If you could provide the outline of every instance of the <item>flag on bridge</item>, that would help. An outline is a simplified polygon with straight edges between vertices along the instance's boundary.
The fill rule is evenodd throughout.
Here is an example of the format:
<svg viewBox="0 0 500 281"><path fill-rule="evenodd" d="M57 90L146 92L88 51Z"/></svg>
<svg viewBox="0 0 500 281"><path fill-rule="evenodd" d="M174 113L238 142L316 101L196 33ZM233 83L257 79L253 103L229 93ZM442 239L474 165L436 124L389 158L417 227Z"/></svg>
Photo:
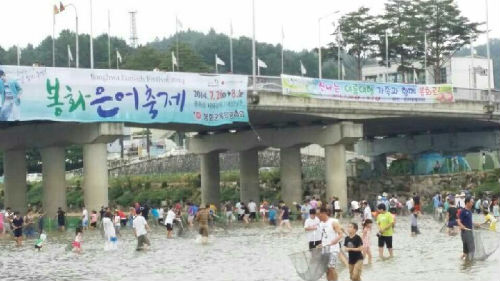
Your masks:
<svg viewBox="0 0 500 281"><path fill-rule="evenodd" d="M176 66L178 66L176 57L173 51L171 52L172 60L172 64Z"/></svg>
<svg viewBox="0 0 500 281"><path fill-rule="evenodd" d="M72 54L69 43L67 46L68 58L69 61L73 61L73 57Z"/></svg>
<svg viewBox="0 0 500 281"><path fill-rule="evenodd" d="M225 62L218 57L216 53L215 55L216 63L216 65L220 65L225 66Z"/></svg>
<svg viewBox="0 0 500 281"><path fill-rule="evenodd" d="M258 60L258 64L257 62L258 68L267 68L267 64L263 61L259 59Z"/></svg>
<svg viewBox="0 0 500 281"><path fill-rule="evenodd" d="M121 63L122 61L122 57L118 50L116 50L116 52L117 62Z"/></svg>
<svg viewBox="0 0 500 281"><path fill-rule="evenodd" d="M177 16L176 17L176 27L179 29L183 29L183 25L181 21L179 20Z"/></svg>
<svg viewBox="0 0 500 281"><path fill-rule="evenodd" d="M302 76L307 74L306 68L304 66L301 60L300 59L301 74Z"/></svg>

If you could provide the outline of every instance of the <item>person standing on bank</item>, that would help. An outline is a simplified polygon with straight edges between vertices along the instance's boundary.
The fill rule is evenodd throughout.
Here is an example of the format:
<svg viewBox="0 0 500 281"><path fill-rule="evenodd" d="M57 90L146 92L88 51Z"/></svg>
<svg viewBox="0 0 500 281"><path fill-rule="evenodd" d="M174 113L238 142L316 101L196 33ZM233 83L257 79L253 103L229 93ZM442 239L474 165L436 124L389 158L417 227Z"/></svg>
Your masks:
<svg viewBox="0 0 500 281"><path fill-rule="evenodd" d="M379 256L380 258L384 259L383 251L384 249L384 245L386 246L389 252L390 257L393 258L393 247L392 242L393 242L392 238L393 234L394 220L392 214L386 211L386 207L385 204L379 204L377 208L379 212L376 219L377 225L379 229L379 233L377 233L378 238Z"/></svg>
<svg viewBox="0 0 500 281"><path fill-rule="evenodd" d="M309 212L309 217L305 220L304 227L304 228L307 233L309 245L309 249L313 249L317 247L317 246L321 244L321 231L319 227L320 221L318 217L316 217L316 210L314 209L310 209Z"/></svg>

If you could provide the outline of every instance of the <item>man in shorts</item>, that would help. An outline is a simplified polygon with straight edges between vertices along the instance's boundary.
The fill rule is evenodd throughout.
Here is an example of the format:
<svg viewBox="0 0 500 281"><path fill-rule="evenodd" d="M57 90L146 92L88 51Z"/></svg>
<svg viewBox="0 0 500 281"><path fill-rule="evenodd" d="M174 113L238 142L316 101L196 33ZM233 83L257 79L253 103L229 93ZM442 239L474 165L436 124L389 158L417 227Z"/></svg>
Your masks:
<svg viewBox="0 0 500 281"><path fill-rule="evenodd" d="M339 257L340 247L339 243L343 238L343 233L341 228L337 220L329 217L329 213L327 208L323 207L320 209L319 218L320 222L319 227L321 234L321 242L322 254L329 254L329 259L328 266L326 274L329 281L334 281L338 280L337 267Z"/></svg>
<svg viewBox="0 0 500 281"><path fill-rule="evenodd" d="M393 255L392 238L393 234L394 220L392 214L386 211L386 205L382 203L377 206L379 213L377 216L376 220L379 231L377 234L378 238L379 256L380 258L384 259L383 251L384 249L384 245L386 246L392 259Z"/></svg>
<svg viewBox="0 0 500 281"><path fill-rule="evenodd" d="M208 239L208 223L210 218L211 218L209 210L211 205L207 204L206 204L205 208L201 208L198 212L196 216L196 221L198 221L199 225L199 234L206 239L207 237Z"/></svg>
<svg viewBox="0 0 500 281"><path fill-rule="evenodd" d="M459 227L461 230L461 237L463 245L463 252L462 259L472 260L474 256L475 249L474 238L472 228L473 230L472 213L472 209L474 205L474 200L470 197L466 197L464 202L465 206L460 212L457 222Z"/></svg>
<svg viewBox="0 0 500 281"><path fill-rule="evenodd" d="M138 241L137 248L138 251L144 249L146 249L145 245L150 246L150 242L148 238L147 239L147 234L150 229L148 224L142 213L139 212L133 221L133 227L134 233Z"/></svg>

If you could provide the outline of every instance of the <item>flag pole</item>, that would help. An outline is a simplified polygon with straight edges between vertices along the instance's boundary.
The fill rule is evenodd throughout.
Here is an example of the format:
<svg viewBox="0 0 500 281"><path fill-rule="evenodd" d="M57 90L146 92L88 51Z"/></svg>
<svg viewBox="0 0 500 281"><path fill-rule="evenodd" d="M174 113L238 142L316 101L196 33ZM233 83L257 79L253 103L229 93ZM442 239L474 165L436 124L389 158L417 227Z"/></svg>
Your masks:
<svg viewBox="0 0 500 281"><path fill-rule="evenodd" d="M53 28L52 45L52 66L55 67L55 23L55 17L56 13L54 9L53 14Z"/></svg>
<svg viewBox="0 0 500 281"><path fill-rule="evenodd" d="M19 45L15 46L17 47L17 66L20 66L20 50Z"/></svg>
<svg viewBox="0 0 500 281"><path fill-rule="evenodd" d="M342 76L342 72L341 57L341 40L340 42L341 34L341 28L340 21L338 27L337 42L338 46L337 55L337 59L338 75L338 80L341 80Z"/></svg>
<svg viewBox="0 0 500 281"><path fill-rule="evenodd" d="M179 43L178 26L178 17L176 14L176 24L175 22L176 30L176 53L177 67L179 70L179 60L180 62L179 55Z"/></svg>
<svg viewBox="0 0 500 281"><path fill-rule="evenodd" d="M110 32L110 11L108 8L108 68L111 68L111 49Z"/></svg>
<svg viewBox="0 0 500 281"><path fill-rule="evenodd" d="M284 74L284 35L283 24L282 27L282 37L281 48L282 46L281 51L281 74Z"/></svg>
<svg viewBox="0 0 500 281"><path fill-rule="evenodd" d="M424 35L424 67L424 71L425 83L423 84L427 84L428 83L427 78L427 51L428 47L427 42L427 32L425 32Z"/></svg>
<svg viewBox="0 0 500 281"><path fill-rule="evenodd" d="M117 48L116 50L116 68L118 71L119 67L119 53Z"/></svg>
<svg viewBox="0 0 500 281"><path fill-rule="evenodd" d="M218 73L217 58L217 54L215 54L215 73L217 74Z"/></svg>
<svg viewBox="0 0 500 281"><path fill-rule="evenodd" d="M93 69L94 67L94 60L93 43L93 18L92 14L93 10L92 0L90 0L90 68Z"/></svg>
<svg viewBox="0 0 500 281"><path fill-rule="evenodd" d="M388 82L389 68L389 59L388 42L388 33L386 29L385 31L385 46L386 66L386 75L385 80L386 84Z"/></svg>
<svg viewBox="0 0 500 281"><path fill-rule="evenodd" d="M252 86L253 91L252 93L253 95L257 95L256 88L256 55L255 36L255 0L252 0L252 28L253 32L252 37L252 66L253 88Z"/></svg>
<svg viewBox="0 0 500 281"><path fill-rule="evenodd" d="M233 46L232 41L233 31L232 20L230 23L230 38L229 36L230 42L230 69L231 73L235 73L233 71Z"/></svg>
<svg viewBox="0 0 500 281"><path fill-rule="evenodd" d="M485 0L486 10L486 36L487 42L486 46L488 63L488 68L487 66L488 73L487 78L488 76L488 106L492 106L493 105L491 87L491 64L490 59L491 61L490 48L489 25L489 17L488 4L488 0Z"/></svg>

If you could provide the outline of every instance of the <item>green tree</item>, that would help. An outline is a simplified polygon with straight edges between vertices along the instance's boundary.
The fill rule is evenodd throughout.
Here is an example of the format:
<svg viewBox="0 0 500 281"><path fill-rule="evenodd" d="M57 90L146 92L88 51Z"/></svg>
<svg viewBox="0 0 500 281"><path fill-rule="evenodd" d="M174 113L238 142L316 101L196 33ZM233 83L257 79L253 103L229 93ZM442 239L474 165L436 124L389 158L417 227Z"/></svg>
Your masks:
<svg viewBox="0 0 500 281"><path fill-rule="evenodd" d="M371 54L375 52L375 46L376 42L374 38L375 17L369 14L370 9L366 7L361 7L357 10L347 14L340 19L340 28L342 36L342 44L346 46L348 54L354 57L356 61L357 71L357 79L362 81L362 67L365 61Z"/></svg>
<svg viewBox="0 0 500 281"><path fill-rule="evenodd" d="M209 67L197 53L188 45L184 43L179 43L179 62L178 60L179 65L178 68L176 66L176 72L179 68L179 71L188 72L196 72L205 73L214 71L214 67ZM172 46L166 51L161 53L161 58L160 63L158 67L163 70L172 71L172 52L176 53L176 46ZM214 60L214 57L211 59Z"/></svg>
<svg viewBox="0 0 500 281"><path fill-rule="evenodd" d="M415 38L419 37L418 30L419 22L418 17L419 7L421 0L389 0L385 5L385 10L382 16L382 21L375 27L374 32L378 34L378 53L376 56L382 58L381 63L385 65L386 54L385 33L388 32L388 41L389 61L397 61L399 65L398 70L401 74L403 82L406 80L406 73L413 68L413 63L420 58L418 52L418 45Z"/></svg>
<svg viewBox="0 0 500 281"><path fill-rule="evenodd" d="M441 77L441 69L450 58L461 48L476 38L480 32L478 29L479 24L474 22L470 22L469 19L463 16L454 0L418 0L423 17L421 22L427 33L428 44L427 55L427 59L428 65L433 67L433 72L434 80L438 82L443 81L444 77Z"/></svg>

